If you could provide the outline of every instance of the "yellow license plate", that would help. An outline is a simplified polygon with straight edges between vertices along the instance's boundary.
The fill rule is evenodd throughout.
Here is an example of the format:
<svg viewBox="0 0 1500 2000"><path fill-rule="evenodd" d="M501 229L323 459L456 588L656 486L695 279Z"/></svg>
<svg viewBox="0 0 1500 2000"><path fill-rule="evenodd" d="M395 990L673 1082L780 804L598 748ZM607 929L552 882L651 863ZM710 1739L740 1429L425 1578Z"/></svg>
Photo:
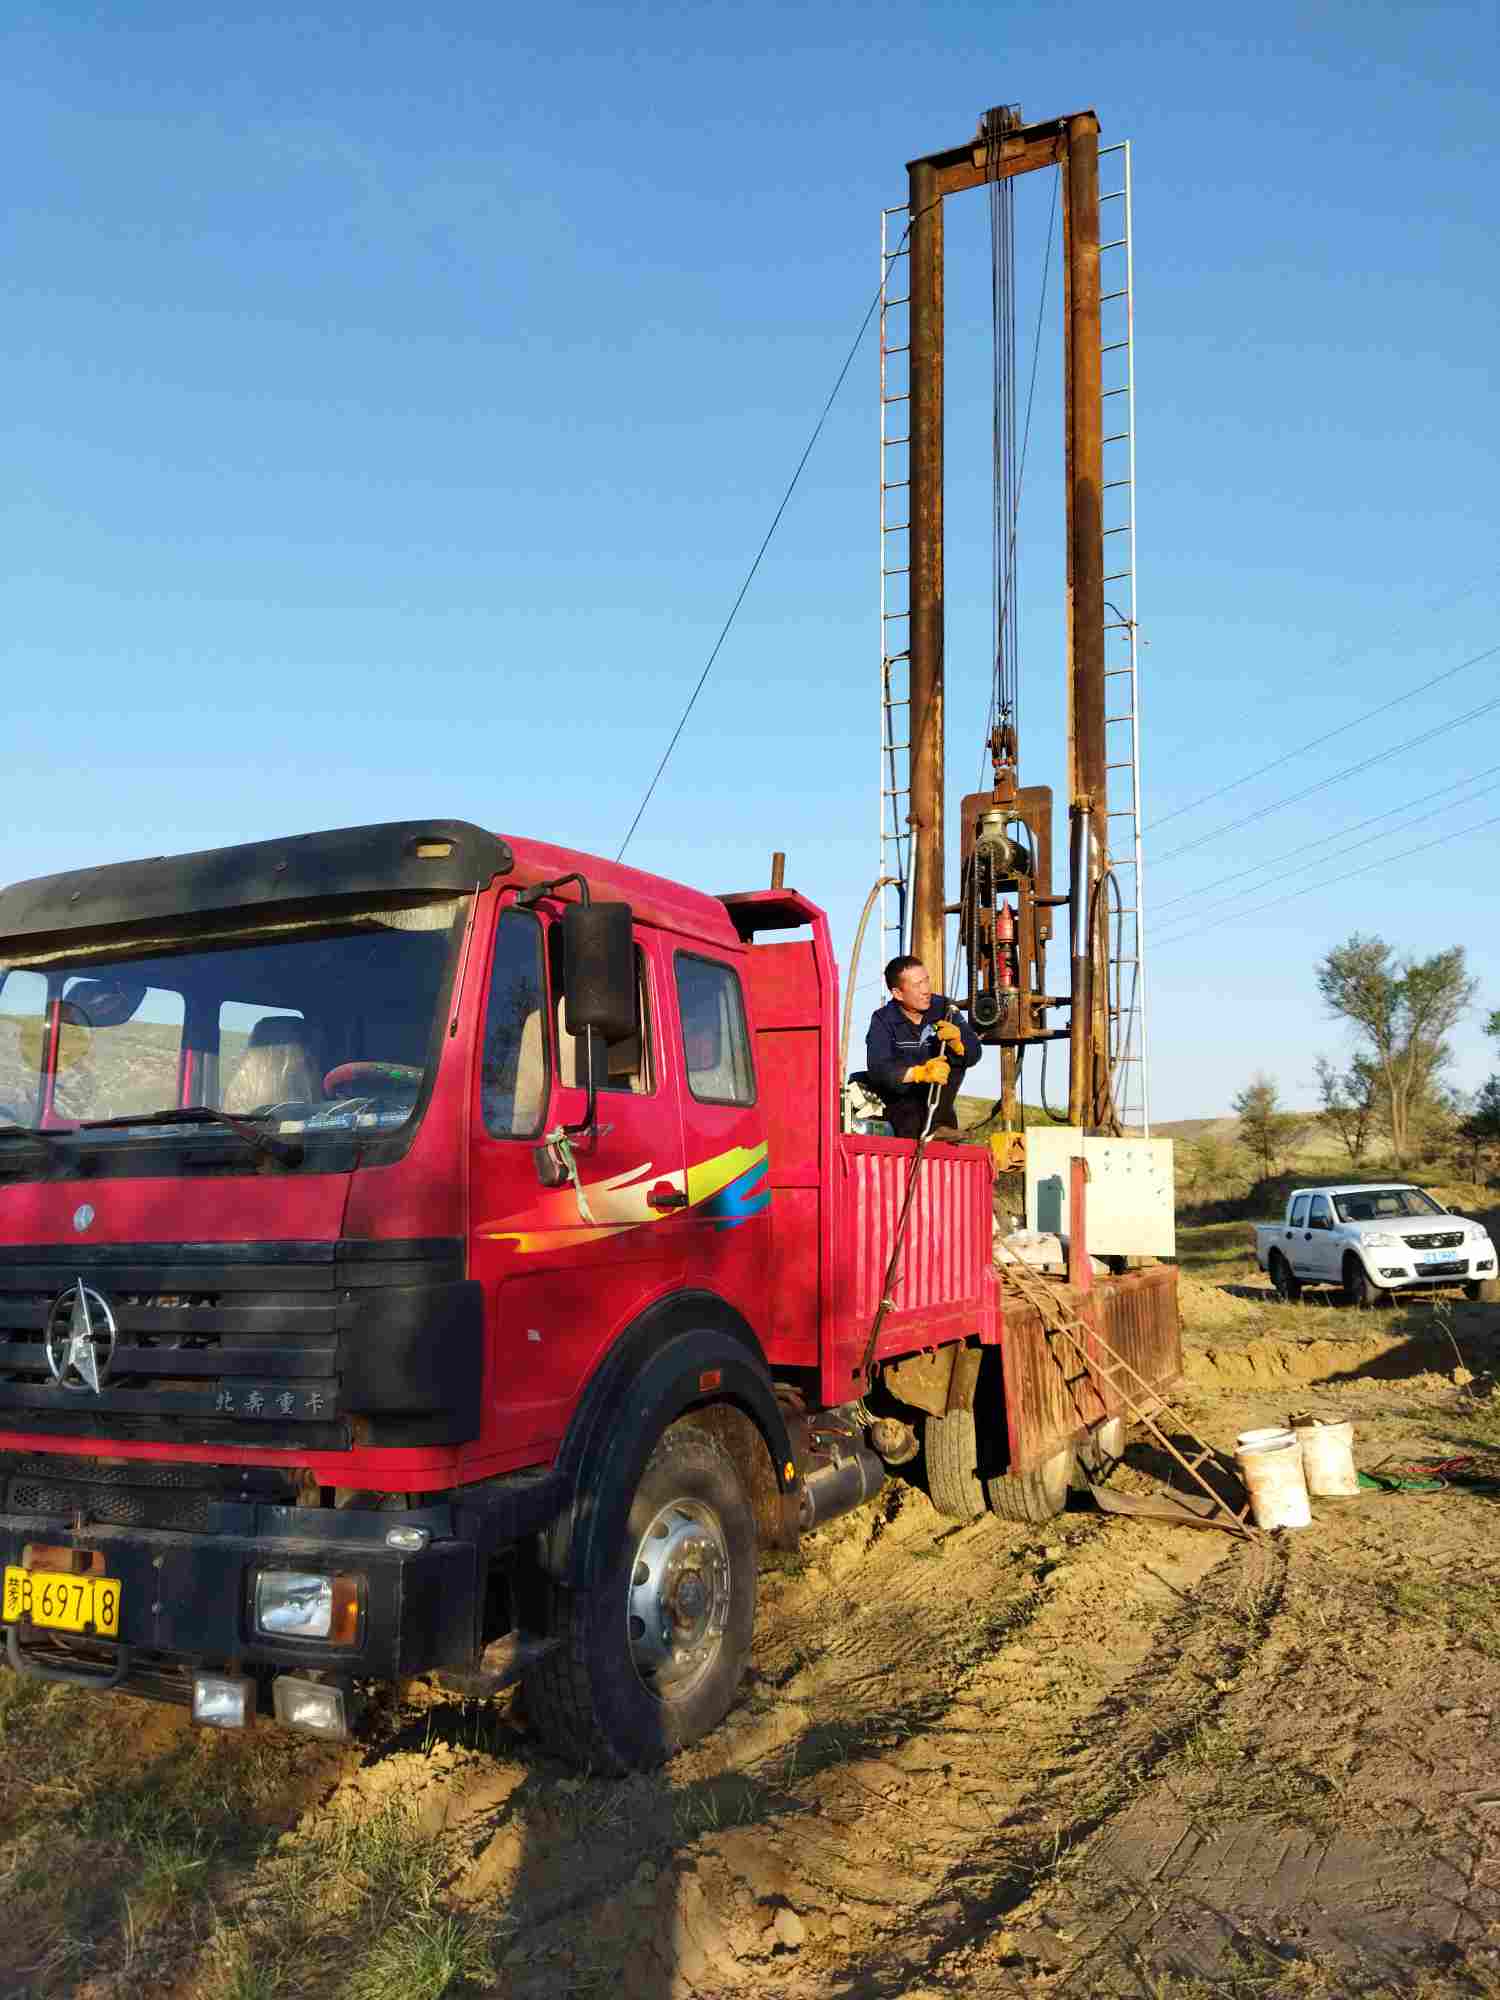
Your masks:
<svg viewBox="0 0 1500 2000"><path fill-rule="evenodd" d="M118 1638L121 1591L120 1581L104 1577L90 1577L5 1565L3 1575L3 1601L0 1605L0 1619L9 1624L26 1618L35 1626L81 1634L90 1631L99 1637Z"/></svg>

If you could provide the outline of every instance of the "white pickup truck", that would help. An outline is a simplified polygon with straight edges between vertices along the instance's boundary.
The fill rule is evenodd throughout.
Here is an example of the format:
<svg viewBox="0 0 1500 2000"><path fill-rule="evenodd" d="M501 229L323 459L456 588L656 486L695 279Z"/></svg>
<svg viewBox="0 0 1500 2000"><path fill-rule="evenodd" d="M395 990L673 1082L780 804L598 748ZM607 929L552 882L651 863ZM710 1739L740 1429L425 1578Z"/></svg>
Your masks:
<svg viewBox="0 0 1500 2000"><path fill-rule="evenodd" d="M1306 1284L1340 1285L1348 1303L1364 1307L1397 1290L1461 1283L1469 1299L1500 1299L1495 1246L1483 1226L1450 1212L1422 1190L1406 1183L1301 1188L1291 1192L1283 1222L1255 1226L1256 1259L1284 1300L1296 1300Z"/></svg>

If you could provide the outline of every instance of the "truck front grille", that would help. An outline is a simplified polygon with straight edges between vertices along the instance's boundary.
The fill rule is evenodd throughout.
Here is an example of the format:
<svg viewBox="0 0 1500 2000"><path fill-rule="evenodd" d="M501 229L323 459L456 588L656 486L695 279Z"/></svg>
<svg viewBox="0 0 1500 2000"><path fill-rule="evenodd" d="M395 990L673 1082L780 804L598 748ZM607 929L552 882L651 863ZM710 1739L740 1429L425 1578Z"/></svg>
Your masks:
<svg viewBox="0 0 1500 2000"><path fill-rule="evenodd" d="M1465 1240L1464 1231L1459 1231L1407 1235L1402 1239L1407 1246L1417 1251L1433 1249L1459 1247Z"/></svg>
<svg viewBox="0 0 1500 2000"><path fill-rule="evenodd" d="M346 1448L352 1436L340 1391L340 1304L359 1295L350 1287L451 1276L458 1246L283 1242L262 1244L44 1246L8 1249L0 1262L0 1428L38 1433L156 1438L179 1443L242 1443L326 1449ZM72 1297L79 1282L88 1289L99 1383L98 1393L66 1361ZM401 1252L447 1250L443 1258L401 1256Z"/></svg>

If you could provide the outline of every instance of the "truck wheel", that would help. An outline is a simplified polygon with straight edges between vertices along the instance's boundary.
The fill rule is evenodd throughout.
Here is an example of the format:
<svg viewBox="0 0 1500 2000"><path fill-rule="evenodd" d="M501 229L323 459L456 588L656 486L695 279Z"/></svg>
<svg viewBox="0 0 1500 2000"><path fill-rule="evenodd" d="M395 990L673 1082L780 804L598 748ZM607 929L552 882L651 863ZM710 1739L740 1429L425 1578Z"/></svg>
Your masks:
<svg viewBox="0 0 1500 2000"><path fill-rule="evenodd" d="M1069 1444L1032 1471L1017 1475L1007 1474L986 1479L984 1483L990 1506L996 1515L1008 1521L1039 1525L1051 1520L1064 1510L1076 1460L1075 1448Z"/></svg>
<svg viewBox="0 0 1500 2000"><path fill-rule="evenodd" d="M923 1431L928 1490L935 1509L944 1516L962 1521L977 1519L986 1512L985 1489L977 1473L978 1454L977 1427L972 1411L958 1410L942 1416L926 1415Z"/></svg>
<svg viewBox="0 0 1500 2000"><path fill-rule="evenodd" d="M1490 1278L1470 1281L1464 1284L1464 1292L1467 1299L1477 1302L1495 1303L1500 1302L1500 1279Z"/></svg>
<svg viewBox="0 0 1500 2000"><path fill-rule="evenodd" d="M677 1424L665 1431L645 1467L620 1530L594 1550L587 1579L579 1590L556 1589L553 1616L563 1642L525 1678L526 1713L550 1748L571 1761L611 1775L653 1768L716 1728L730 1709L749 1658L755 1611L758 1551L754 1513L732 1461L706 1433L690 1424ZM601 1515L611 1513L608 1493L595 1495Z"/></svg>
<svg viewBox="0 0 1500 2000"><path fill-rule="evenodd" d="M1285 1303L1296 1303L1301 1297L1302 1285L1280 1252L1272 1252L1269 1262L1269 1273L1274 1290Z"/></svg>
<svg viewBox="0 0 1500 2000"><path fill-rule="evenodd" d="M1352 1254L1345 1258L1343 1270L1343 1290L1346 1303L1357 1308L1364 1309L1378 1304L1383 1296L1380 1289L1374 1285L1360 1260Z"/></svg>

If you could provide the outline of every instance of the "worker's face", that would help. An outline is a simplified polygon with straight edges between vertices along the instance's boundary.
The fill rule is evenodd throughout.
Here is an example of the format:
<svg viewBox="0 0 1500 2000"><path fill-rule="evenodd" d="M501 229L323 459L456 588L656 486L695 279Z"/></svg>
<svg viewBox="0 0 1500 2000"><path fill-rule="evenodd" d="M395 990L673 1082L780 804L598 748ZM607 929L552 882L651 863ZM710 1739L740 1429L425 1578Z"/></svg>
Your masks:
<svg viewBox="0 0 1500 2000"><path fill-rule="evenodd" d="M925 1011L931 1001L932 991L930 977L925 967L920 964L909 968L902 974L894 990L896 998L902 1006L913 1012Z"/></svg>

